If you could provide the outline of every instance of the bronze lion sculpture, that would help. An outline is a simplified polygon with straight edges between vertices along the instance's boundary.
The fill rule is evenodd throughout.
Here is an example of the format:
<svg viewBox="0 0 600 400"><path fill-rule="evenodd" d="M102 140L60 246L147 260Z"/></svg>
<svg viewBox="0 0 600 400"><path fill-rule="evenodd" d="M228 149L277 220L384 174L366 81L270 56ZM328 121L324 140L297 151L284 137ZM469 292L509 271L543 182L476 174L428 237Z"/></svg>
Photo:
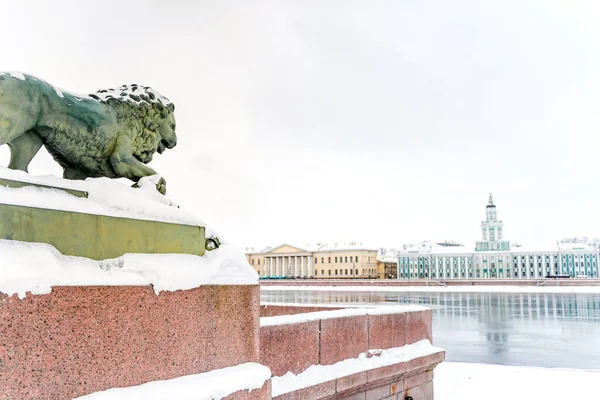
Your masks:
<svg viewBox="0 0 600 400"><path fill-rule="evenodd" d="M12 153L8 168L27 171L28 165L43 145L64 170L63 177L67 179L85 179L89 177L127 178L135 182L143 177L157 174L154 170L147 166L156 151L161 153L167 148L173 148L177 142L175 130L174 105L168 99L149 87L133 84L100 91L86 96L75 95L58 89L42 80L30 75L14 73L0 73L0 145L8 144ZM156 188L165 195L166 182L161 178Z"/></svg>

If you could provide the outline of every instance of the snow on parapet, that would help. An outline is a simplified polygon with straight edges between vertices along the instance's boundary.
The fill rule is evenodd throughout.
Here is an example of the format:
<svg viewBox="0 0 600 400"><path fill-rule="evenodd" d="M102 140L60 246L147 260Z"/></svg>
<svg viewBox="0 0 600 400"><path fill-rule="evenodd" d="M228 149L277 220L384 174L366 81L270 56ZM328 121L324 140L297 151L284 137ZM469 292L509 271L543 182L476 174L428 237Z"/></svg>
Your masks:
<svg viewBox="0 0 600 400"><path fill-rule="evenodd" d="M381 315L396 314L410 312L424 311L429 308L413 305L402 305L398 306L365 307L357 308L347 308L329 311L318 311L309 313L305 313L286 315L267 317L260 318L260 327L285 325L303 323L312 321L356 316L373 315Z"/></svg>
<svg viewBox="0 0 600 400"><path fill-rule="evenodd" d="M165 291L187 290L204 285L252 285L258 283L258 274L247 262L243 253L236 246L224 245L217 249L206 253L203 257L186 254L129 254L113 259L98 261L85 258L62 255L57 249L50 245L41 243L31 243L0 239L0 292L9 295L17 294L20 298L24 298L28 292L35 295L50 293L53 286L103 286L152 285L156 294Z"/></svg>
<svg viewBox="0 0 600 400"><path fill-rule="evenodd" d="M171 399L185 400L212 399L221 399L239 391L260 389L271 376L271 372L268 367L255 363L245 363L236 366L219 369L199 374L189 375L167 380L149 382L141 385L121 388L116 388L94 393L76 398L80 400L110 400L123 399L148 400Z"/></svg>
<svg viewBox="0 0 600 400"><path fill-rule="evenodd" d="M178 208L175 203L157 191L154 182L158 176L142 178L138 183L139 188L133 188L117 180L112 180L108 178L89 178L84 181L76 181L63 179L52 176L33 176L27 173L0 167L0 178L48 186L77 190L89 193L87 199L76 197L61 190L31 186L19 188L9 188L0 185L0 203L91 214L98 215L182 224L196 226L204 226L206 238L215 235L205 225L201 219Z"/></svg>
<svg viewBox="0 0 600 400"><path fill-rule="evenodd" d="M317 385L321 383L330 381L376 368L387 366L434 354L444 350L443 349L432 346L428 339L426 339L409 345L377 351L378 356L373 356L369 357L366 353L361 353L357 358L344 360L331 365L313 365L304 371L296 375L290 372L280 377L272 377L272 396L274 397L304 388Z"/></svg>

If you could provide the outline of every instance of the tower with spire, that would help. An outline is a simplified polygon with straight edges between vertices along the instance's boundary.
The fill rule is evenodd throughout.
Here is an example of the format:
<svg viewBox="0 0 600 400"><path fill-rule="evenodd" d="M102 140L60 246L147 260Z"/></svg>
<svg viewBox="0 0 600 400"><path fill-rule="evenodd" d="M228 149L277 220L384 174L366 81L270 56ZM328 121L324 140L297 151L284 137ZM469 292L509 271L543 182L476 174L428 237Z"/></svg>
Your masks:
<svg viewBox="0 0 600 400"><path fill-rule="evenodd" d="M497 219L497 215L496 206L493 200L492 194L490 193L487 206L486 207L486 221L481 222L482 240L476 242L476 251L510 251L510 245L509 241L503 241L503 223Z"/></svg>

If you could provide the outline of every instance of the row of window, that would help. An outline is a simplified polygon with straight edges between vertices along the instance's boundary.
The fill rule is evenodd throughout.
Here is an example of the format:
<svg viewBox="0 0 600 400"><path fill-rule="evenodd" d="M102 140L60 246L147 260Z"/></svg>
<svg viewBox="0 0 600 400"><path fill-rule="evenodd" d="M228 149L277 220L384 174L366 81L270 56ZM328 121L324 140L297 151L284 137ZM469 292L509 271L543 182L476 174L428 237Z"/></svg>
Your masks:
<svg viewBox="0 0 600 400"><path fill-rule="evenodd" d="M589 263L586 265L583 263L575 263L575 265L571 264L563 266L563 269L571 269L574 267L578 269L591 269L595 270L595 262L592 267ZM427 272L431 269L427 266L421 268L414 266L416 267L409 267L408 270L416 270L421 269L426 272ZM452 267L454 268L449 268L447 265L446 269L449 273L452 270L456 272L458 271L457 265ZM502 266L496 267L493 263L490 267L490 270L496 269L503 270ZM525 263L520 266L523 271L525 271L527 266ZM537 264L537 270L542 271L542 264ZM546 272L550 270L550 264L546 264L545 268ZM559 267L558 264L554 264L554 270L558 271ZM535 268L533 263L529 265L529 269L532 270ZM519 266L516 264L514 264L514 269L518 271ZM464 272L466 267L461 266L460 271ZM431 268L432 272L438 270L434 267L435 268ZM480 270L480 266L476 266L476 270ZM443 267L440 267L439 270L443 272ZM473 267L468 267L469 271L471 271ZM404 271L407 269L403 268L401 269ZM488 268L484 266L484 270Z"/></svg>
<svg viewBox="0 0 600 400"><path fill-rule="evenodd" d="M332 258L334 259L334 263L338 263L339 259L339 263L358 262L358 256L354 256L354 262L352 256L343 256L345 257L339 256L341 257L327 257L327 262L330 263L332 262ZM322 257L320 259L320 263L323 264L325 263L325 259L326 258ZM318 264L319 263L319 259L315 257L314 260L314 264ZM371 261L371 257L369 256L367 257L369 263Z"/></svg>
<svg viewBox="0 0 600 400"><path fill-rule="evenodd" d="M358 276L358 269L339 269L339 275L338 273L338 269L334 269L334 270L327 270L328 273L327 276L336 276L351 275ZM373 275L377 272L376 271L375 269L364 269L364 274L369 275ZM321 269L321 276L325 276L325 270ZM318 272L319 272L316 268L315 270L315 276L319 276Z"/></svg>
<svg viewBox="0 0 600 400"><path fill-rule="evenodd" d="M466 259L471 264L473 259L465 257L436 257L431 260L432 264L439 263L447 263L451 261L455 263L459 262L464 263ZM544 258L547 262L551 260L551 257L557 260L558 256L552 256L546 255L544 256L540 255L538 256L513 256L513 261L516 262L525 260L532 262L535 258L539 261ZM429 257L421 257L417 258L401 257L399 262L402 264L422 263L429 264ZM584 259L596 261L595 255L585 254L587 255L577 255L571 256L571 259L584 261ZM566 262L569 256L562 256L563 262ZM483 262L487 262L488 256L482 256ZM490 256L490 261L495 261L495 256ZM502 257L498 257L499 262L503 261ZM510 259L505 258L505 262Z"/></svg>
<svg viewBox="0 0 600 400"><path fill-rule="evenodd" d="M333 270L327 270L327 276L359 276L359 269L335 269ZM363 272L364 275L376 275L376 269L364 269ZM326 270L322 269L319 275L319 270L315 269L313 274L316 276L326 276ZM267 276L269 272L265 270L262 273L263 276Z"/></svg>
<svg viewBox="0 0 600 400"><path fill-rule="evenodd" d="M400 278L419 278L423 279L436 278L440 279L445 277L441 272L436 276L435 270L430 277L428 273L420 275L416 273L410 273L400 272ZM501 278L505 277L503 271L499 271L497 274L495 270L489 272L480 273L480 271L476 271L475 278L497 278L495 277ZM533 270L529 270L529 275L528 277L526 271L522 271L521 277L526 278L532 278L536 277ZM454 277L463 278L467 278L466 274L463 272L459 275L455 273ZM595 279L598 275L597 271L592 271L589 276ZM514 271L514 277L516 278L520 277L518 271ZM468 278L473 278L473 273L470 271L468 274ZM538 271L538 277L543 276L541 271ZM554 271L554 275L559 275L559 271ZM511 276L510 275L510 271L507 271L507 277ZM546 271L546 275L550 275L550 271ZM582 273L587 271L575 271L578 273ZM449 272L446 277L450 276Z"/></svg>
<svg viewBox="0 0 600 400"><path fill-rule="evenodd" d="M352 256L343 256L345 257L339 256L341 257L333 257L334 261L334 263L338 263L338 259L339 259L339 263L347 263L358 262L358 256L354 256L354 262ZM320 260L321 264L324 264L325 258L321 256ZM319 259L315 257L314 260L314 264L318 264ZM367 262L371 262L371 256L367 256ZM332 261L332 257L327 257L329 263L333 262ZM252 259L251 260L251 265L255 265L254 261L256 260ZM260 259L258 259L257 265L261 265Z"/></svg>
<svg viewBox="0 0 600 400"><path fill-rule="evenodd" d="M431 275L428 268L425 268L421 271L416 271L412 268L408 270L401 268L400 275L401 278L444 278L444 274L442 268L438 271L432 268ZM533 264L529 268L529 272L524 264L521 268L521 277L538 277L551 274L551 270L548 265L543 272L541 265L537 267L537 276ZM586 268L582 263L581 267L572 268L566 269L576 274L583 273L593 277L598 276L598 271L595 269ZM459 270L453 267L451 275L451 269L446 269L445 277L453 276L463 278L467 278L465 269ZM504 269L490 269L489 273L489 277L503 277ZM488 277L488 272L475 269L475 278ZM515 267L514 272L514 277L519 277L519 268ZM554 275L559 275L559 268L555 264L554 271ZM468 275L469 279L473 277L473 270L469 268ZM507 277L509 277L512 270L506 269Z"/></svg>

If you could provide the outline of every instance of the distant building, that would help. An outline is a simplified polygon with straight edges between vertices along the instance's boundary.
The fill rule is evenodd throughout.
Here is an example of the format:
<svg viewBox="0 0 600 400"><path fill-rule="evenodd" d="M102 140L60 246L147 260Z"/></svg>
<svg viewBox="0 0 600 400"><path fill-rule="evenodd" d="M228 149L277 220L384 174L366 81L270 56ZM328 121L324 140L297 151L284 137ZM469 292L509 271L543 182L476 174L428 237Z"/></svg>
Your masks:
<svg viewBox="0 0 600 400"><path fill-rule="evenodd" d="M398 271L398 257L396 251L392 251L381 254L377 257L377 279L396 279Z"/></svg>
<svg viewBox="0 0 600 400"><path fill-rule="evenodd" d="M359 243L353 242L352 243L307 245L302 248L285 244L274 247L270 247L258 252L253 249L246 249L246 254L249 264L255 268L261 278L305 278L332 279L377 278L377 250L368 248Z"/></svg>
<svg viewBox="0 0 600 400"><path fill-rule="evenodd" d="M490 194L486 211L486 220L481 223L482 240L477 242L474 249L459 245L448 246L443 243L424 242L408 246L398 254L398 278L403 279L471 279L504 278L509 279L540 278L564 275L574 277L598 277L598 264L600 257L600 252L592 246L575 243L562 243L551 249L529 249L515 245L511 247L508 241L503 240L503 223L497 219L496 207Z"/></svg>
<svg viewBox="0 0 600 400"><path fill-rule="evenodd" d="M506 251L510 250L510 243L503 240L503 222L498 220L497 217L496 207L493 201L491 193L486 208L486 221L481 222L482 236L482 241L477 241L475 251Z"/></svg>

